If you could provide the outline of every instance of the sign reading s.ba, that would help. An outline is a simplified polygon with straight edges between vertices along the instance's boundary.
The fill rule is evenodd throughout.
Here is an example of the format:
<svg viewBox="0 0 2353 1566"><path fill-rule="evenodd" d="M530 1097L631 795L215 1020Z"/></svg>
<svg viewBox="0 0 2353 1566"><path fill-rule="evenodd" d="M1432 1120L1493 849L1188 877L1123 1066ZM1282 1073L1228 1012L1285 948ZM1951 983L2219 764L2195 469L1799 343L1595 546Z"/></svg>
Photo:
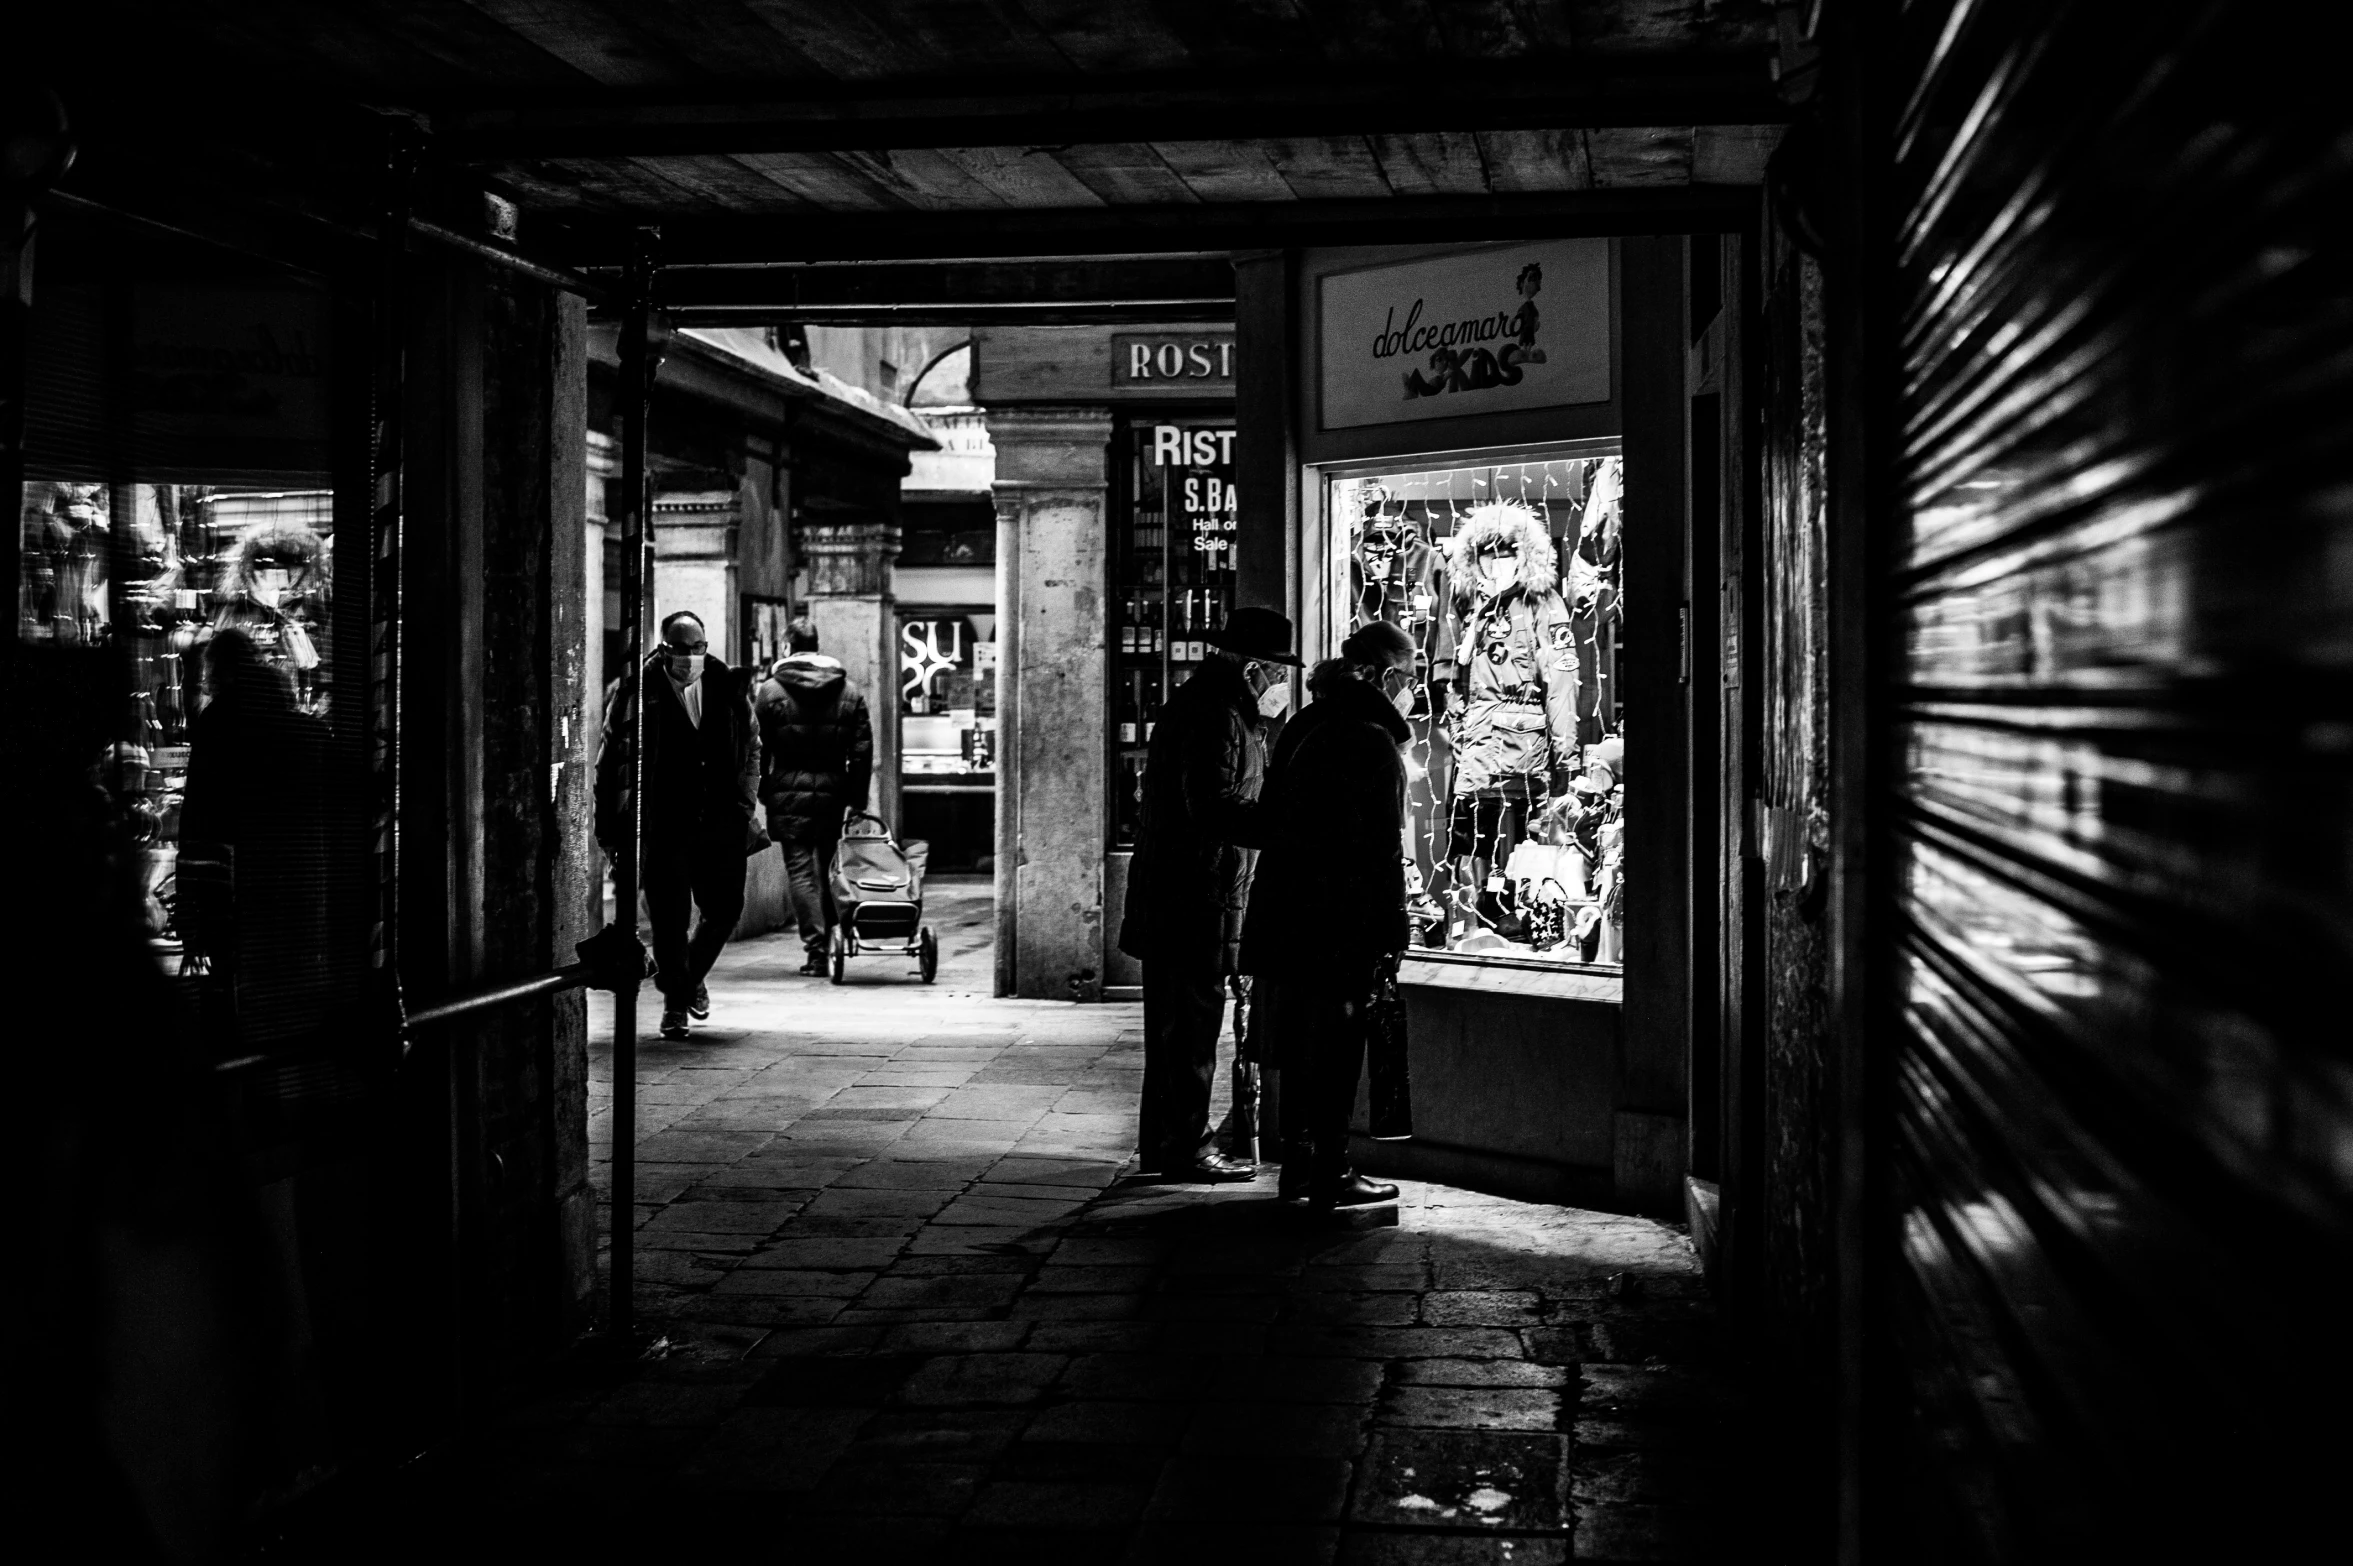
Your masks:
<svg viewBox="0 0 2353 1566"><path fill-rule="evenodd" d="M1611 395L1608 240L1584 239L1487 248L1339 273L1318 280L1322 428L1330 429L1608 401Z"/></svg>
<svg viewBox="0 0 2353 1566"><path fill-rule="evenodd" d="M1170 388L1234 385L1234 339L1231 334L1177 334L1119 333L1111 338L1111 383L1114 388Z"/></svg>

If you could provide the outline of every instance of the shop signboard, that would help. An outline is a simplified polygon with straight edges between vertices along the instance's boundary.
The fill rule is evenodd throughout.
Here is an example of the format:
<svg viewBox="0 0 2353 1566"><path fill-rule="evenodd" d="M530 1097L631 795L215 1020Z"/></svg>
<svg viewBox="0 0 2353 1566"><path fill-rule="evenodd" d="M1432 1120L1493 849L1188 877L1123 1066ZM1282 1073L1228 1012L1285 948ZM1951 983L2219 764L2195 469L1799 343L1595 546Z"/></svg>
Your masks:
<svg viewBox="0 0 2353 1566"><path fill-rule="evenodd" d="M1136 389L1217 386L1230 388L1234 385L1235 340L1232 334L1116 333L1111 337L1111 385L1116 389Z"/></svg>
<svg viewBox="0 0 2353 1566"><path fill-rule="evenodd" d="M1605 402L1611 398L1609 240L1580 239L1484 248L1336 273L1318 279L1321 428L1337 429Z"/></svg>

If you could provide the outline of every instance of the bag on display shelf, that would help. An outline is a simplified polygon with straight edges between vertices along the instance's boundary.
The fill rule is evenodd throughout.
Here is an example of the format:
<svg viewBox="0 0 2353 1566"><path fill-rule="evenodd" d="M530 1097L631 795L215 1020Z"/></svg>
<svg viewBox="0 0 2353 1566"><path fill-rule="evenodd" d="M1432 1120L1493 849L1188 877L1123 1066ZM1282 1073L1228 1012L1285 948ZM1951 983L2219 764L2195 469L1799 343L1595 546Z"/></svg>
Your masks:
<svg viewBox="0 0 2353 1566"><path fill-rule="evenodd" d="M1502 871L1505 878L1513 883L1553 881L1565 890L1560 894L1565 898L1571 895L1566 889L1583 887L1586 883L1583 854L1574 845L1559 845L1528 839L1516 844Z"/></svg>

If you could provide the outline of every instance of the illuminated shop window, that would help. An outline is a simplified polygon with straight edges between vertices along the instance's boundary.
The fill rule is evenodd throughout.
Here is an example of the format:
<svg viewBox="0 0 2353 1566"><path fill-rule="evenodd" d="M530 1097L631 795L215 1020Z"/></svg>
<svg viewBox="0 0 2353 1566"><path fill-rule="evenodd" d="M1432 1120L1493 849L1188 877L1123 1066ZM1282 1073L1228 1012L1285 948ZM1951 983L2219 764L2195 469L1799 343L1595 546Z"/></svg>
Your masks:
<svg viewBox="0 0 2353 1566"><path fill-rule="evenodd" d="M1623 960L1623 708L1619 699L1623 465L1616 454L1586 457L1389 472L1329 479L1331 644L1376 619L1396 624L1416 642L1417 696L1409 722L1408 890L1417 945L1433 953L1619 967Z"/></svg>
<svg viewBox="0 0 2353 1566"><path fill-rule="evenodd" d="M909 778L965 777L984 778L993 775L997 732L995 615L989 611L904 613L900 625L900 679L899 702L902 742L902 776Z"/></svg>

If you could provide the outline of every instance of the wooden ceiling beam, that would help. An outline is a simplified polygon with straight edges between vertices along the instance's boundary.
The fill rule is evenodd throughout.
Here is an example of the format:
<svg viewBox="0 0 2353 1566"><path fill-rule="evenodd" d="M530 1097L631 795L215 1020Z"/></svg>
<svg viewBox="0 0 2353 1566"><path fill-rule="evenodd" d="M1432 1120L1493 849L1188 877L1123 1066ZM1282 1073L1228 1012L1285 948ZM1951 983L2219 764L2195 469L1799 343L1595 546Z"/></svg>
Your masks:
<svg viewBox="0 0 2353 1566"><path fill-rule="evenodd" d="M884 264L839 263L769 267L670 267L663 272L661 296L666 311L711 307L772 310L778 319L816 318L808 312L879 309L1042 307L1103 308L1136 304L1232 310L1234 280L1230 260L1217 255L1198 258L1054 261L1004 260Z"/></svg>
<svg viewBox="0 0 2353 1566"><path fill-rule="evenodd" d="M816 326L1165 325L1231 322L1236 308L1231 296L1221 299L1170 299L1091 303L886 304L805 306L707 304L664 308L664 317L681 326L757 327L790 323Z"/></svg>
<svg viewBox="0 0 2353 1566"><path fill-rule="evenodd" d="M1276 249L1318 245L1427 244L1547 237L1742 231L1757 222L1759 192L1751 186L1680 186L1493 195L943 212L694 216L661 219L664 255L672 265L730 267L761 263L1057 256L1072 257ZM579 266L618 265L627 252L630 226L548 215L540 219L543 245Z"/></svg>
<svg viewBox="0 0 2353 1566"><path fill-rule="evenodd" d="M1762 61L1656 68L1437 62L1409 73L1386 70L1304 71L1257 79L1189 74L1019 84L978 91L973 80L882 85L857 91L794 84L755 97L683 99L614 94L505 103L428 106L440 155L462 161L867 151L919 148L1094 145L1544 128L1783 123L1789 117Z"/></svg>

